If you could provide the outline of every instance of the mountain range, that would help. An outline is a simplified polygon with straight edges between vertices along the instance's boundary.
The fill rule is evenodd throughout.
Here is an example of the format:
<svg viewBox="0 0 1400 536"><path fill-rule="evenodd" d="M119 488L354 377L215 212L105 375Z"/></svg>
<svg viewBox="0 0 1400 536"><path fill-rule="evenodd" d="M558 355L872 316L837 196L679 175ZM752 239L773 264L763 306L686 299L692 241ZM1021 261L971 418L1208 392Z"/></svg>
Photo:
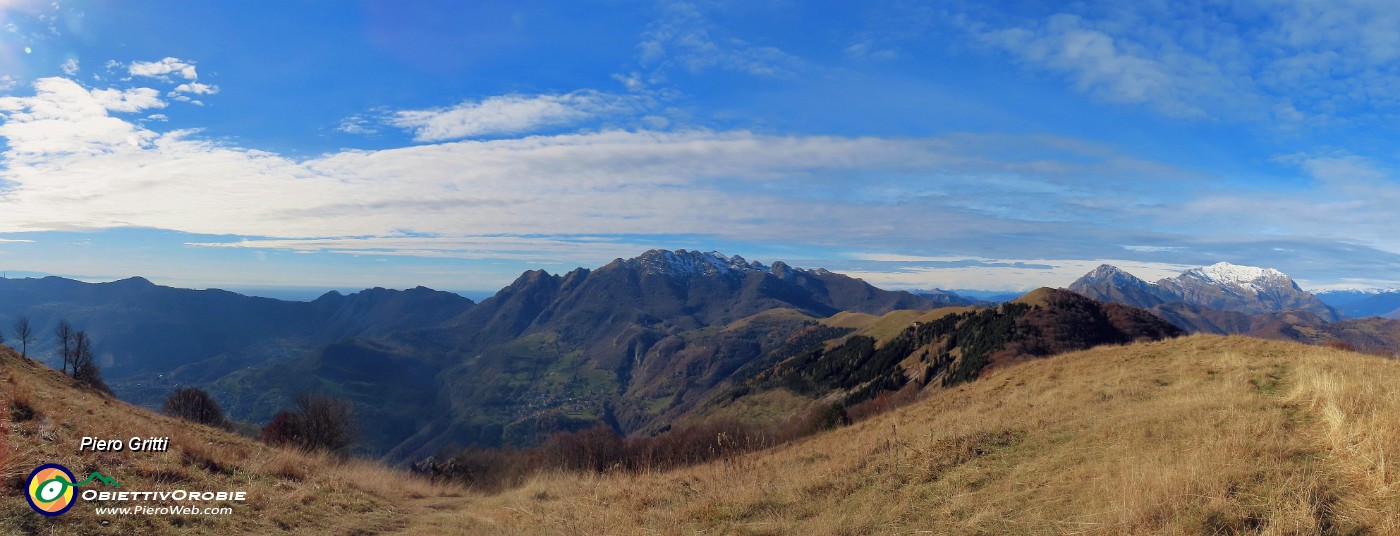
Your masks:
<svg viewBox="0 0 1400 536"><path fill-rule="evenodd" d="M687 422L724 415L771 423L816 404L859 405L887 392L947 387L978 377L984 370L1069 350L1173 337L1186 332L1228 334L1336 345L1387 355L1400 351L1400 321L1383 318L1345 319L1342 313L1277 270L1220 263L1149 283L1109 264L1098 267L1063 290L1041 289L997 305L945 291L893 292L835 272L756 262L712 252L653 250L632 258L557 275L533 269L479 304L455 294L420 288L401 291L376 288L346 295L332 292L310 302L279 301L218 290L189 290L159 286L139 277L95 285L60 278L0 279L0 326L28 314L39 335L29 352L54 366L52 329L61 319L89 332L109 383L121 398L153 408L176 386L203 386L235 419L264 423L302 392L324 393L351 401L364 424L360 452L404 463L473 446L536 445L552 433L605 424L620 434L653 434ZM1384 307L1388 292L1326 295L1347 310Z"/></svg>
<svg viewBox="0 0 1400 536"><path fill-rule="evenodd" d="M1352 318L1380 317L1394 319L1400 319L1400 289L1379 289L1332 290L1314 293L1318 298L1334 308L1345 317Z"/></svg>
<svg viewBox="0 0 1400 536"><path fill-rule="evenodd" d="M1242 334L1262 338L1344 346L1370 353L1389 356L1400 353L1400 321L1374 315L1350 319L1319 297L1304 291L1287 275L1271 269L1219 263L1211 266L1191 269L1178 276L1149 283L1111 265L1102 265L1072 283L1069 290L1094 299L1141 307L1191 333ZM1393 293L1388 291L1346 291L1327 295L1347 311L1358 313L1386 309Z"/></svg>
<svg viewBox="0 0 1400 536"><path fill-rule="evenodd" d="M1258 314L1294 310L1306 311L1328 321L1336 321L1342 317L1337 311L1313 295L1302 290L1291 278L1277 270L1237 265L1222 262L1210 266L1191 269L1175 277L1162 279L1154 283L1142 280L1112 265L1102 265L1071 284L1067 289L1090 298L1148 308L1176 302L1180 302L1216 310L1235 311L1247 314Z"/></svg>
<svg viewBox="0 0 1400 536"><path fill-rule="evenodd" d="M559 276L531 270L480 305L454 294L419 288L402 291L373 289L346 295L332 292L308 303L249 297L220 290L189 290L159 286L139 277L95 285L60 278L0 279L0 325L9 327L18 315L28 315L38 335L29 353L57 367L52 331L61 319L89 332L108 381L120 397L153 408L177 385L208 386L234 418L264 422L301 392L319 390L355 401L364 421L380 423L365 429L365 451L382 454L411 439L401 450L410 453L442 445L529 443L552 430L605 421L626 429L646 420L635 404L620 404L636 374L651 379L676 353L705 378L718 378L766 347L760 340L778 341L795 318L816 319L847 311L875 314L973 303L951 293L923 295L878 289L862 281L821 269L807 270L776 262L772 266L711 252L654 250L592 270L582 268ZM793 311L794 317L750 318L774 310ZM696 350L713 345L728 357L718 358ZM748 318L748 328L725 331L726 325ZM679 394L677 408L693 402L684 392ZM633 393L652 393L652 387L634 389Z"/></svg>
<svg viewBox="0 0 1400 536"><path fill-rule="evenodd" d="M41 336L31 352L52 364L52 328L62 318L91 333L108 381L120 397L153 408L176 386L204 386L233 418L262 423L305 391L349 399L362 422L361 452L402 463L470 446L536 445L552 432L578 430L602 422L622 434L650 434L690 420L761 406L769 411L738 411L750 419L778 418L818 403L858 404L887 391L953 385L976 377L983 369L1067 350L1179 335L1181 330L1143 311L1116 304L1103 304L1063 291L1043 289L997 307L947 292L914 293L879 289L860 280L825 270L796 268L779 261L769 265L711 252L653 250L594 269L580 268L561 275L532 270L479 304L453 294L420 288L403 291L372 289L348 295L329 293L311 302L285 302L216 290L196 291L158 286L139 278L94 285L56 278L0 280L0 323L29 314Z"/></svg>

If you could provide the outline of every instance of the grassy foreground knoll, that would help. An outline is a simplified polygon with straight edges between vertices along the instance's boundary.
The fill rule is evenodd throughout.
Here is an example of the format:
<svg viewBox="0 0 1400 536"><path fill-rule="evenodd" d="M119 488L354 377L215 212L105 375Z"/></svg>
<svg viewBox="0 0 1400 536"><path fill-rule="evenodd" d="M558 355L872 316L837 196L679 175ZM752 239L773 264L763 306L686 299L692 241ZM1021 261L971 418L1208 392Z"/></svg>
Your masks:
<svg viewBox="0 0 1400 536"><path fill-rule="evenodd" d="M538 534L705 534L1039 533L1142 534L1263 533L1267 534L1400 533L1400 363L1336 350L1237 337L1194 336L1159 342L1096 349L995 369L973 383L935 392L925 400L884 415L775 449L670 472L589 476L549 473L504 494L471 498L464 510L436 512L418 521L427 532Z"/></svg>
<svg viewBox="0 0 1400 536"><path fill-rule="evenodd" d="M0 348L0 477L0 534L269 534L287 532L318 534L364 534L407 530L416 519L434 509L460 507L468 494L456 487L432 484L416 477L369 462L347 461L277 448L219 430L165 417L114 399L79 389L70 379L41 364L25 361L7 348ZM92 484L79 489L142 491L248 491L247 502L178 503L208 507L232 507L229 515L154 515L96 516L96 506L171 506L174 502L149 501L95 503L80 500L66 513L50 519L32 512L24 498L23 483L31 471L43 463L60 463L83 479L94 470L114 478L122 488ZM82 436L126 440L132 437L170 437L168 452L78 452Z"/></svg>

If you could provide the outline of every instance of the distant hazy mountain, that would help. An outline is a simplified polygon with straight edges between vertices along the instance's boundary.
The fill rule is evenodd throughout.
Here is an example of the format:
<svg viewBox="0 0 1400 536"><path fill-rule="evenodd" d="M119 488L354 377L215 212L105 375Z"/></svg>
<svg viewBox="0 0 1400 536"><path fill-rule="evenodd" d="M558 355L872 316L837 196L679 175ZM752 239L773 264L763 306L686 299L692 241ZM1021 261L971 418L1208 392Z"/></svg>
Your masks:
<svg viewBox="0 0 1400 536"><path fill-rule="evenodd" d="M995 290L957 289L953 289L946 292L954 293L962 297L994 304L1015 300L1024 294L1024 291L1018 292L1013 291Z"/></svg>
<svg viewBox="0 0 1400 536"><path fill-rule="evenodd" d="M1249 314L1259 314L1295 310L1308 311L1325 320L1332 321L1340 319L1338 312L1316 297L1304 291L1290 278L1277 270L1221 263L1192 269L1178 276L1149 283L1110 265L1100 266L1068 286L1069 290L1091 298L1149 308L1179 302L1220 311L1231 311Z"/></svg>
<svg viewBox="0 0 1400 536"><path fill-rule="evenodd" d="M909 290L916 295L928 296L933 298L948 305L970 304L985 301L979 298L962 294L956 291L935 288L931 289L925 289Z"/></svg>
<svg viewBox="0 0 1400 536"><path fill-rule="evenodd" d="M1319 292L1314 294L1320 299L1337 310L1343 315L1349 318L1362 318L1380 316L1393 318L1400 317L1400 294L1400 290L1394 289L1362 289L1360 290L1339 290Z"/></svg>
<svg viewBox="0 0 1400 536"><path fill-rule="evenodd" d="M441 323L470 309L474 302L454 294L419 288L401 291L378 288L347 295L331 292L310 303L250 297L221 290L190 290L160 286L138 277L107 283L92 284L56 277L37 279L0 279L0 329L12 338L13 319L28 314L37 336L29 353L58 368L53 330L63 318L91 335L104 374L118 395L139 403L158 403L169 385L151 385L155 377L184 369L192 382L211 379L246 366L291 357L314 347L349 337L377 336Z"/></svg>

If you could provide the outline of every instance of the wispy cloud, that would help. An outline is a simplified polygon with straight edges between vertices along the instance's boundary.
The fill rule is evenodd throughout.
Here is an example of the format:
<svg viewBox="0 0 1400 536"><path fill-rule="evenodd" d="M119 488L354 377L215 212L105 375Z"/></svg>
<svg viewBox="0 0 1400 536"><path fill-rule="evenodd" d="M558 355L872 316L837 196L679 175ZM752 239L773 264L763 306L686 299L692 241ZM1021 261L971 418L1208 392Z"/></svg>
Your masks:
<svg viewBox="0 0 1400 536"><path fill-rule="evenodd" d="M378 129L374 127L370 120L360 115L355 115L341 120L336 130L347 134L362 135L372 135L378 133Z"/></svg>
<svg viewBox="0 0 1400 536"><path fill-rule="evenodd" d="M1226 4L1200 1L1162 3L1138 2L1098 10L1098 5L1061 4L1040 16L1011 15L991 8L970 8L956 14L952 19L984 45L1006 52L1030 68L1062 74L1074 89L1105 101L1141 105L1172 116L1276 121L1283 124L1320 123L1376 114L1393 118L1400 110L1400 61L1400 35L1394 29L1400 25L1400 4L1355 0L1321 4L1305 1L1257 1Z"/></svg>
<svg viewBox="0 0 1400 536"><path fill-rule="evenodd" d="M413 132L415 140L428 142L496 135L528 133L542 128L572 125L603 115L622 111L634 106L635 98L613 95L592 91L577 91L564 94L523 95L515 94L468 101L446 108L398 111L387 119L388 124Z"/></svg>
<svg viewBox="0 0 1400 536"><path fill-rule="evenodd" d="M663 70L673 64L695 74L715 68L764 77L788 78L807 68L807 64L800 58L774 46L757 45L728 34L709 20L704 10L696 3L684 1L668 1L661 4L662 14L648 28L638 46L640 60L643 65Z"/></svg>
<svg viewBox="0 0 1400 536"><path fill-rule="evenodd" d="M991 28L978 24L973 26L973 33L983 42L1010 52L1027 64L1065 73L1075 89L1109 101L1147 105L1170 115L1200 117L1208 115L1205 105L1222 100L1236 101L1241 95L1229 93L1233 82L1215 64L1204 58L1188 54L1162 55L1157 47L1139 42L1130 37L1110 34L1093 21L1071 14L1056 14L1045 19L1005 28Z"/></svg>

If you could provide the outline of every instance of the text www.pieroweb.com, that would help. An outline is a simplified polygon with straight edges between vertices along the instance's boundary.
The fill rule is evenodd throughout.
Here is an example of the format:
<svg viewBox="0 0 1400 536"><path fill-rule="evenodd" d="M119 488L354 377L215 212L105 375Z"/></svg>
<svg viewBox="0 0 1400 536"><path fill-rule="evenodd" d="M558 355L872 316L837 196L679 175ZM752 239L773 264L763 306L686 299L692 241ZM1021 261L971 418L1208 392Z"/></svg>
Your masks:
<svg viewBox="0 0 1400 536"><path fill-rule="evenodd" d="M216 507L202 508L190 506L131 506L129 507L97 507L95 511L96 515L118 516L137 515L228 515L233 513L233 509L229 507Z"/></svg>

